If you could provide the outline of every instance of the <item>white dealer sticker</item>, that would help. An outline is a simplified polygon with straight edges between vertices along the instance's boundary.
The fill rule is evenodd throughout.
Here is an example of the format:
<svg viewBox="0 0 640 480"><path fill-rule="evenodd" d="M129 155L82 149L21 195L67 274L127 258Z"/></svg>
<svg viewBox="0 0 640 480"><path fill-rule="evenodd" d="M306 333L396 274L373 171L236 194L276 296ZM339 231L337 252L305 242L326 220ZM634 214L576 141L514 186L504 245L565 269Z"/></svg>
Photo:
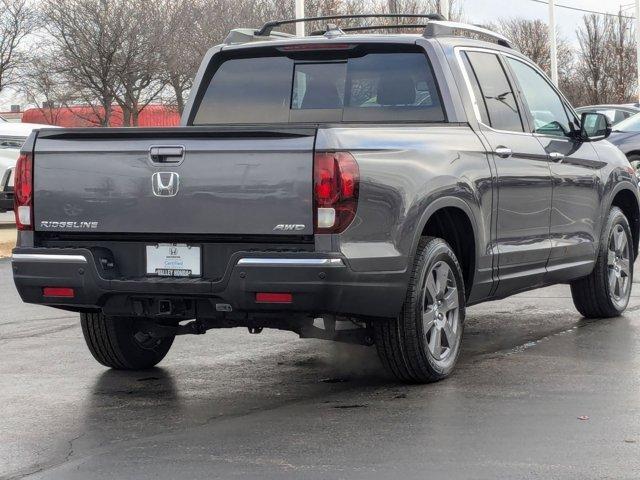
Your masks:
<svg viewBox="0 0 640 480"><path fill-rule="evenodd" d="M199 246L195 246L183 244L157 244L146 246L146 271L147 275L153 275L173 277L201 276L201 250Z"/></svg>

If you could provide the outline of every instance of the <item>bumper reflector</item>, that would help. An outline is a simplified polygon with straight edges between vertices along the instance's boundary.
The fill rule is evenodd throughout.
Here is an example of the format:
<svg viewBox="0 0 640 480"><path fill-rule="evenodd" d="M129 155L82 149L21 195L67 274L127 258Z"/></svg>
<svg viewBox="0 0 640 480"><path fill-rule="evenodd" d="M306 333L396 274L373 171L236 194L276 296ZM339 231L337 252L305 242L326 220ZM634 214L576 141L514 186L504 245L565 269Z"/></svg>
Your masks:
<svg viewBox="0 0 640 480"><path fill-rule="evenodd" d="M256 292L256 303L276 303L285 304L292 303L292 293L278 293L260 292Z"/></svg>
<svg viewBox="0 0 640 480"><path fill-rule="evenodd" d="M43 287L43 296L48 297L69 298L73 298L75 294L74 293L74 289L65 287Z"/></svg>

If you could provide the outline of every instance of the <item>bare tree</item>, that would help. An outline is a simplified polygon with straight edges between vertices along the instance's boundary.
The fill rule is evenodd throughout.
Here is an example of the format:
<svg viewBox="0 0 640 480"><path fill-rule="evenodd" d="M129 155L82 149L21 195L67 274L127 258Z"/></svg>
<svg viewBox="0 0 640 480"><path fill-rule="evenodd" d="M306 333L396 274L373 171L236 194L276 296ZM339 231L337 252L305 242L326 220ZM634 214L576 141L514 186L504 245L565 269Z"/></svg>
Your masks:
<svg viewBox="0 0 640 480"><path fill-rule="evenodd" d="M52 53L46 49L30 58L28 66L24 67L19 91L28 103L39 110L46 122L53 125L57 124L62 110L56 107L72 104L75 100L72 95L64 77L58 72L51 68Z"/></svg>
<svg viewBox="0 0 640 480"><path fill-rule="evenodd" d="M579 103L586 104L613 103L625 103L631 101L637 88L637 70L635 62L635 35L631 20L621 16L617 17L602 17L595 15L584 16L583 25L576 31L579 43L578 60L576 68L576 82L582 82L583 90Z"/></svg>
<svg viewBox="0 0 640 480"><path fill-rule="evenodd" d="M194 26L202 12L200 6L202 2L179 2L172 0L158 0L155 5L157 22L161 27L157 37L157 50L162 68L160 74L170 91L170 103L174 103L177 111L182 114L191 85L201 59L202 45L195 49L195 44L205 40L206 47L210 47L211 38L198 38L197 31Z"/></svg>
<svg viewBox="0 0 640 480"><path fill-rule="evenodd" d="M511 40L517 49L540 67L549 77L551 68L549 29L547 24L540 20L534 20L519 18L510 18L508 19L500 19L497 24L488 26L501 33ZM558 46L559 86L572 102L580 97L577 88L577 78L575 72L575 60L574 52L570 44L557 32Z"/></svg>
<svg viewBox="0 0 640 480"><path fill-rule="evenodd" d="M498 25L492 28L501 33L511 40L519 51L529 58L548 74L550 74L550 48L549 29L546 23L537 19L533 20L517 18L499 20ZM558 44L558 52L559 76L562 78L568 76L571 72L573 57L571 47L567 41L557 32Z"/></svg>
<svg viewBox="0 0 640 480"><path fill-rule="evenodd" d="M117 103L122 109L123 125L137 125L139 113L163 91L165 79L160 70L164 68L160 54L162 47L157 41L162 32L153 4L142 0L43 0L43 11L46 21L45 26L55 46L51 64L66 80L67 86L75 93L76 100L86 102L94 111L103 125L108 125L112 116L112 104Z"/></svg>
<svg viewBox="0 0 640 480"><path fill-rule="evenodd" d="M161 18L157 9L145 0L109 0L113 6L116 17L112 19L112 26L117 30L122 41L114 56L115 77L116 81L112 86L114 99L122 109L124 126L137 126L140 112L153 101L157 99L166 85L163 75L163 69L161 52L165 45L158 45L157 40L162 34Z"/></svg>
<svg viewBox="0 0 640 480"><path fill-rule="evenodd" d="M102 125L108 126L112 116L112 105L115 99L114 87L117 83L117 71L116 56L124 40L122 33L113 22L116 17L116 3L124 0L43 0L42 8L45 18L45 27L49 33L54 46L51 65L66 78L68 88L75 92L78 99L86 100L88 105L92 106Z"/></svg>
<svg viewBox="0 0 640 480"><path fill-rule="evenodd" d="M416 14L439 13L441 6L439 0L396 0L392 2L381 0L373 0L373 10L379 13L395 13ZM461 2L456 0L449 1L449 11L446 18L455 21L462 19L462 9Z"/></svg>
<svg viewBox="0 0 640 480"><path fill-rule="evenodd" d="M632 19L620 15L610 19L610 27L608 31L608 37L607 46L610 53L610 58L608 68L605 73L609 76L611 101L618 103L625 103L630 102L636 91L637 85L637 70L635 40L635 34Z"/></svg>
<svg viewBox="0 0 640 480"><path fill-rule="evenodd" d="M0 0L0 92L9 85L13 84L16 80L15 73L20 67L24 65L25 58L24 53L20 49L21 44L27 35L33 32L38 27L37 17L31 3L26 0Z"/></svg>
<svg viewBox="0 0 640 480"><path fill-rule="evenodd" d="M607 74L606 69L609 62L609 53L607 50L607 41L609 24L607 20L596 15L584 16L582 28L578 29L577 34L580 47L579 56L579 60L577 68L579 74L584 80L584 89L585 103L595 104L602 103L606 96L605 90L607 86Z"/></svg>

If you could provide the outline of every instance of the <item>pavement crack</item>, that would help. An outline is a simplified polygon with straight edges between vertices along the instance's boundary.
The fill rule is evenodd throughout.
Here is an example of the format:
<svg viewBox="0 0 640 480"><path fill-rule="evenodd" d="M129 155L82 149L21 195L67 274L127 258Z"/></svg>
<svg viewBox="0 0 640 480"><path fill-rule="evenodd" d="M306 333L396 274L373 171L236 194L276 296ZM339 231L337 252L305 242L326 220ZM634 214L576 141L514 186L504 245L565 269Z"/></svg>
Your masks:
<svg viewBox="0 0 640 480"><path fill-rule="evenodd" d="M67 454L63 463L64 463L70 460L70 459L74 454L74 442L75 442L79 439L85 435L85 433L82 433L68 441L69 447Z"/></svg>
<svg viewBox="0 0 640 480"><path fill-rule="evenodd" d="M67 452L62 460L58 461L52 461L46 464L36 465L32 466L27 469L13 473L6 477L0 477L0 480L20 480L58 467L70 461L75 452L74 447L74 443L79 439L85 435L84 432L67 441L68 445Z"/></svg>

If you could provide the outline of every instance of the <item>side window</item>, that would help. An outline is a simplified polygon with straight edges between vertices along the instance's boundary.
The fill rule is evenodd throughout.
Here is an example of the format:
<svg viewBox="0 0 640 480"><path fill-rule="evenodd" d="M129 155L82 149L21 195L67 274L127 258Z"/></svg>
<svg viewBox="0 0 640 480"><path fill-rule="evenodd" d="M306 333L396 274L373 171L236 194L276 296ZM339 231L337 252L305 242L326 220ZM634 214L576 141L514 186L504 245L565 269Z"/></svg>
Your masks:
<svg viewBox="0 0 640 480"><path fill-rule="evenodd" d="M622 110L616 110L615 113L614 120L613 118L612 123L618 123L623 120L627 118L628 118L629 114L626 112Z"/></svg>
<svg viewBox="0 0 640 480"><path fill-rule="evenodd" d="M468 73L471 78L473 87L473 81L475 77L481 97L473 89L482 116L483 107L479 104L484 103L484 108L488 117L489 125L495 129L519 132L524 132L522 121L514 93L500 60L496 54L470 51L463 54L468 58L465 63L469 69Z"/></svg>
<svg viewBox="0 0 640 480"><path fill-rule="evenodd" d="M566 136L571 132L572 127L562 99L543 76L530 66L509 56L508 61L521 87L522 92L534 121L534 132L547 135L558 136Z"/></svg>
<svg viewBox="0 0 640 480"><path fill-rule="evenodd" d="M470 63L466 53L462 55L462 58L471 86L479 112L482 123L487 125L491 125L488 114L487 107L480 89L479 83L474 71Z"/></svg>
<svg viewBox="0 0 640 480"><path fill-rule="evenodd" d="M611 122L614 122L619 121L618 116L618 115L620 111L619 110L611 109L604 109L602 110L598 110L597 112L602 114L608 117Z"/></svg>

